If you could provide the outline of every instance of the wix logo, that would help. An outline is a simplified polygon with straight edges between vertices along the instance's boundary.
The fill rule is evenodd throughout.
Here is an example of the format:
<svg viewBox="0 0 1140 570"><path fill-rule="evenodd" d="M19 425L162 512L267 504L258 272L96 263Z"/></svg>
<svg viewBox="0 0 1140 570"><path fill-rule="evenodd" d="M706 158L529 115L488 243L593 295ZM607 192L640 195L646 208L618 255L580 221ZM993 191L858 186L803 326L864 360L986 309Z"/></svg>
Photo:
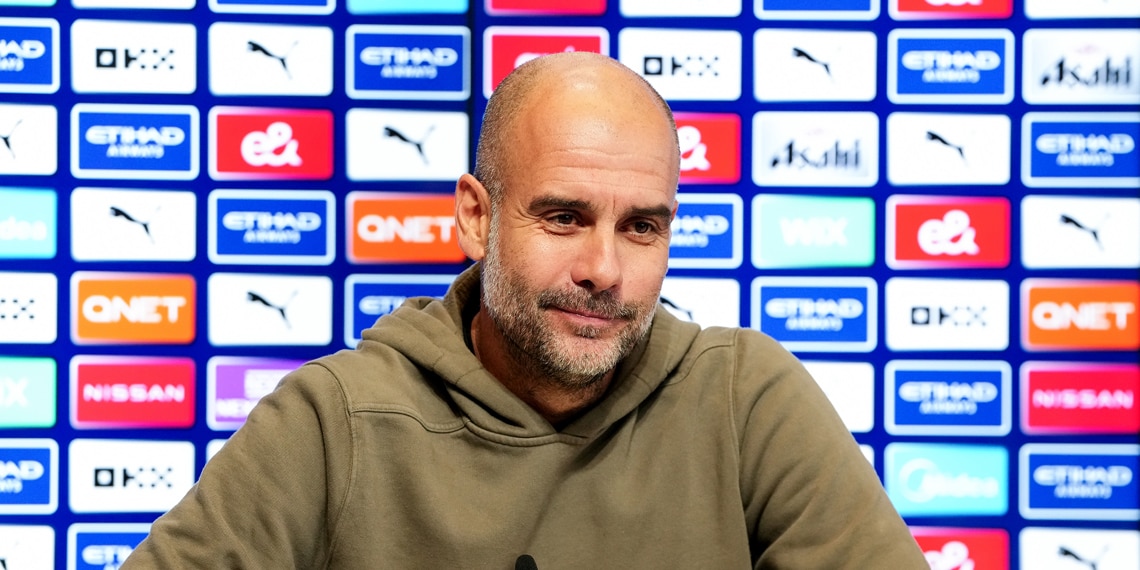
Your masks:
<svg viewBox="0 0 1140 570"><path fill-rule="evenodd" d="M350 180L427 180L453 181L468 170L468 162L470 130L468 115L462 112L397 110L393 109L349 109L346 119L346 147L347 175Z"/></svg>
<svg viewBox="0 0 1140 570"><path fill-rule="evenodd" d="M192 261L196 252L196 199L194 193L189 191L77 188L71 194L71 248L73 260L82 261Z"/></svg>
<svg viewBox="0 0 1140 570"><path fill-rule="evenodd" d="M967 184L1004 185L1010 181L1011 125L1008 115L933 114L896 112L889 115L887 121L887 176L892 185L950 185Z"/></svg>
<svg viewBox="0 0 1140 570"><path fill-rule="evenodd" d="M754 37L755 71L755 98L760 101L872 101L876 94L876 54L877 40L874 33L865 31L836 31L790 30L769 28L757 31Z"/></svg>
<svg viewBox="0 0 1140 570"><path fill-rule="evenodd" d="M878 159L879 153L878 116L869 112L759 112L753 118L753 182L759 186L817 186L872 187L878 182Z"/></svg>
<svg viewBox="0 0 1140 570"><path fill-rule="evenodd" d="M57 111L54 106L44 105L32 105L0 104L0 175L51 175L57 172Z"/></svg>
<svg viewBox="0 0 1140 570"><path fill-rule="evenodd" d="M327 277L321 276L215 273L208 278L208 300L209 340L213 346L273 346L290 345L321 346L332 341L332 281Z"/></svg>
<svg viewBox="0 0 1140 570"><path fill-rule="evenodd" d="M887 303L885 316L886 342L889 348L896 351L917 350L1005 350L1009 343L1009 283L1001 280L981 280L902 278L895 277L887 280L885 298Z"/></svg>
<svg viewBox="0 0 1140 570"><path fill-rule="evenodd" d="M1021 203L1021 224L1022 264L1028 268L1140 268L1140 198L1121 198L1074 196L1044 196L1032 195L1024 197Z"/></svg>
<svg viewBox="0 0 1140 570"><path fill-rule="evenodd" d="M210 91L216 95L278 95L325 96L331 94L333 75L333 34L331 28L311 26L294 26L216 22L209 27L209 39Z"/></svg>
<svg viewBox="0 0 1140 570"><path fill-rule="evenodd" d="M624 28L619 34L619 61L641 75L667 100L699 100L734 101L740 98L742 79L742 38L737 31L680 30L640 28Z"/></svg>
<svg viewBox="0 0 1140 570"><path fill-rule="evenodd" d="M1140 42L1140 29L1030 29L1023 34L1023 98L1029 104L1121 104L1140 105L1140 54L1136 51Z"/></svg>
<svg viewBox="0 0 1140 570"><path fill-rule="evenodd" d="M190 94L196 90L196 27L192 24L183 24L80 19L71 24L72 89L78 93L145 93Z"/></svg>

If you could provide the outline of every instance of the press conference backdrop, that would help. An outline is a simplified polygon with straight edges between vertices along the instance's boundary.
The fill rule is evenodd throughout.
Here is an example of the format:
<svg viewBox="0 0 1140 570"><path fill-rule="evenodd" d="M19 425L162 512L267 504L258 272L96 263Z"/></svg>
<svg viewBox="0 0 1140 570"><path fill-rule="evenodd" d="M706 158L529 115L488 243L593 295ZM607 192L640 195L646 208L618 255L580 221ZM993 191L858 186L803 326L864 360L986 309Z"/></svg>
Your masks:
<svg viewBox="0 0 1140 570"><path fill-rule="evenodd" d="M935 569L1140 568L1137 365L1140 249L1140 0L399 0L0 0L0 568L116 568L154 520L184 494L208 459L285 372L312 358L355 345L365 327L412 295L440 295L467 264L456 244L452 191L455 177L470 170L480 117L493 87L518 64L553 51L598 51L616 58L651 82L676 110L683 171L663 302L683 319L764 330L805 360L874 465Z"/></svg>

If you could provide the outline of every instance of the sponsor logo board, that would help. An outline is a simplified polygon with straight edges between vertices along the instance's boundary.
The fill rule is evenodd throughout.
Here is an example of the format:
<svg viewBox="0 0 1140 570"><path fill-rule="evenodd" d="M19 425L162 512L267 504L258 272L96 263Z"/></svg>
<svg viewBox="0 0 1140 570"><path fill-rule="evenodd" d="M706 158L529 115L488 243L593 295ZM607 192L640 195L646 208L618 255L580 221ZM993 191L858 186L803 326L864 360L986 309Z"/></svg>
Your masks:
<svg viewBox="0 0 1140 570"><path fill-rule="evenodd" d="M307 180L327 180L333 175L333 117L331 111L323 110L254 108L246 107L213 107L209 114L209 170L211 178L218 180L292 179Z"/></svg>
<svg viewBox="0 0 1140 570"><path fill-rule="evenodd" d="M106 179L143 179L194 180L199 174L199 114L195 106L122 105L76 104L71 111L71 172L75 178Z"/></svg>
<svg viewBox="0 0 1140 570"><path fill-rule="evenodd" d="M491 26L484 31L483 96L489 98L498 84L518 66L544 55L566 52L589 52L609 55L609 32L603 27L531 27Z"/></svg>
<svg viewBox="0 0 1140 570"><path fill-rule="evenodd" d="M52 527L44 525L0 525L0 559L6 563L9 570L54 570L55 566L55 532Z"/></svg>
<svg viewBox="0 0 1140 570"><path fill-rule="evenodd" d="M1010 30L952 29L894 29L888 36L888 98L894 103L1007 104L1013 99L1014 57L1014 38Z"/></svg>
<svg viewBox="0 0 1140 570"><path fill-rule="evenodd" d="M73 259L80 261L190 261L196 257L196 195L191 191L78 188L71 193L71 250Z"/></svg>
<svg viewBox="0 0 1140 570"><path fill-rule="evenodd" d="M195 481L194 444L186 441L159 441L76 439L69 444L69 502L72 513L160 513L168 511L188 492Z"/></svg>
<svg viewBox="0 0 1140 570"><path fill-rule="evenodd" d="M346 118L346 170L348 178L355 181L366 180L428 180L453 181L469 170L468 160L470 132L469 117L465 112L354 108L348 111Z"/></svg>
<svg viewBox="0 0 1140 570"><path fill-rule="evenodd" d="M846 20L869 21L877 19L880 14L880 0L754 0L754 10L756 17L762 20Z"/></svg>
<svg viewBox="0 0 1140 570"><path fill-rule="evenodd" d="M1013 0L890 0L889 11L891 18L895 20L940 19L1005 19L1011 17L1013 10Z"/></svg>
<svg viewBox="0 0 1140 570"><path fill-rule="evenodd" d="M58 123L56 107L49 105L0 104L0 175L51 175L57 172L57 141Z"/></svg>
<svg viewBox="0 0 1140 570"><path fill-rule="evenodd" d="M1140 184L1140 113L1028 113L1023 116L1022 129L1022 182L1028 187L1070 187L1133 188Z"/></svg>
<svg viewBox="0 0 1140 570"><path fill-rule="evenodd" d="M56 93L60 85L59 26L57 20L44 18L0 18L0 93Z"/></svg>
<svg viewBox="0 0 1140 570"><path fill-rule="evenodd" d="M53 439L0 439L0 515L25 514L42 515L55 513L58 505L58 478L59 472L58 444Z"/></svg>
<svg viewBox="0 0 1140 570"><path fill-rule="evenodd" d="M754 37L755 69L755 98L761 102L800 101L871 101L875 98L877 73L876 60L877 38L872 31L845 31L789 30L768 28L757 31Z"/></svg>
<svg viewBox="0 0 1140 570"><path fill-rule="evenodd" d="M262 397L272 392L285 375L303 365L305 361L273 358L214 356L207 362L207 423L211 429L220 431L237 429L243 425L249 414Z"/></svg>
<svg viewBox="0 0 1140 570"><path fill-rule="evenodd" d="M335 257L336 200L331 192L319 190L215 190L210 193L208 205L208 251L211 262L218 264L264 264L329 265Z"/></svg>
<svg viewBox="0 0 1140 570"><path fill-rule="evenodd" d="M866 433L874 429L875 419L874 388L875 384L874 366L869 363L855 362L803 361L804 366L829 399L847 428L854 433Z"/></svg>
<svg viewBox="0 0 1140 570"><path fill-rule="evenodd" d="M470 30L465 26L389 26L353 25L347 29L347 94L354 99L465 100L470 96Z"/></svg>
<svg viewBox="0 0 1140 570"><path fill-rule="evenodd" d="M277 95L326 96L332 92L333 76L333 32L329 27L252 24L228 22L216 22L210 26L208 34L209 80L210 91L215 95Z"/></svg>
<svg viewBox="0 0 1140 570"><path fill-rule="evenodd" d="M1008 451L1000 446L952 444L904 443L889 443L885 451L885 487L891 501L902 516L991 516L1004 515L1008 510Z"/></svg>
<svg viewBox="0 0 1140 570"><path fill-rule="evenodd" d="M768 334L789 350L809 352L870 352L877 346L877 283L869 278L760 277L752 281L752 328Z"/></svg>
<svg viewBox="0 0 1140 570"><path fill-rule="evenodd" d="M71 426L77 429L156 428L187 428L194 426L195 392L195 367L193 359L178 357L99 356L80 355L72 358L70 363L71 397Z"/></svg>
<svg viewBox="0 0 1140 570"><path fill-rule="evenodd" d="M1140 567L1140 531L1113 529L1056 527L1028 527L1022 529L1019 535L1021 569L1090 570L1129 570Z"/></svg>
<svg viewBox="0 0 1140 570"><path fill-rule="evenodd" d="M70 32L71 41L72 89L77 93L133 93L192 94L196 91L197 67L196 28L193 24L80 19L73 22Z"/></svg>
<svg viewBox="0 0 1140 570"><path fill-rule="evenodd" d="M664 309L682 320L698 323L703 327L717 326L740 327L740 283L734 279L683 277L666 277L663 283L659 300Z"/></svg>
<svg viewBox="0 0 1140 570"><path fill-rule="evenodd" d="M1029 29L1023 33L1022 97L1029 104L1115 104L1140 105L1140 59L1136 53L1140 46L1140 29Z"/></svg>
<svg viewBox="0 0 1140 570"><path fill-rule="evenodd" d="M332 280L324 276L215 273L207 279L208 299L209 341L213 346L279 346L288 345L321 346L331 342L332 326Z"/></svg>
<svg viewBox="0 0 1140 570"><path fill-rule="evenodd" d="M774 112L756 112L753 121L753 182L758 186L815 186L870 187L878 183L879 121L877 114L866 112Z"/></svg>
<svg viewBox="0 0 1140 570"><path fill-rule="evenodd" d="M670 255L668 264L670 268L711 268L732 269L740 266L743 258L743 200L738 194L711 194L677 193L678 206L676 215L671 223Z"/></svg>
<svg viewBox="0 0 1140 570"><path fill-rule="evenodd" d="M423 296L440 298L446 293L454 279L455 275L409 275L399 274L387 275L365 274L349 275L345 283L345 297L347 301L345 316L346 324L344 342L349 347L355 347L360 341L365 330L369 328L380 318L395 310L410 298Z"/></svg>
<svg viewBox="0 0 1140 570"><path fill-rule="evenodd" d="M1022 517L1028 519L1094 520L1140 521L1140 479L1136 476L1140 465L1140 446L1127 444L1025 444L1019 452L1020 492L1019 510Z"/></svg>
<svg viewBox="0 0 1140 570"><path fill-rule="evenodd" d="M1031 362L1023 363L1021 370L1021 412L1022 432L1030 434L1134 434L1140 431L1140 409L1135 397L1140 389L1140 368L1133 364L1088 363L1068 362Z"/></svg>
<svg viewBox="0 0 1140 570"><path fill-rule="evenodd" d="M719 113L694 113L683 112L674 114L681 154L680 161L680 184L736 184L740 179L741 124L739 115Z"/></svg>
<svg viewBox="0 0 1140 570"><path fill-rule="evenodd" d="M118 570L129 555L148 534L151 525L147 523L75 523L68 527L68 568L75 570Z"/></svg>
<svg viewBox="0 0 1140 570"><path fill-rule="evenodd" d="M887 201L887 265L893 269L979 267L999 268L1008 266L1010 254L1010 204L1005 197L951 197L916 195L891 195Z"/></svg>
<svg viewBox="0 0 1140 570"><path fill-rule="evenodd" d="M844 267L870 267L875 260L875 204L871 198L759 194L752 200L753 234L752 263L757 268Z"/></svg>
<svg viewBox="0 0 1140 570"><path fill-rule="evenodd" d="M728 30L689 30L638 28L624 28L618 33L619 60L646 79L665 99L671 101L688 100L735 101L740 98L742 86L742 38L739 32Z"/></svg>
<svg viewBox="0 0 1140 570"><path fill-rule="evenodd" d="M910 527L912 534L923 551L931 570L970 570L974 569L1009 570L1009 536L1006 530L998 529L934 527Z"/></svg>
<svg viewBox="0 0 1140 570"><path fill-rule="evenodd" d="M50 259L55 257L57 248L56 238L57 226L57 195L53 189L0 187L0 204L4 205L0 212L0 259Z"/></svg>
<svg viewBox="0 0 1140 570"><path fill-rule="evenodd" d="M73 274L71 280L71 338L74 343L80 345L109 344L189 344L194 340L196 332L195 314L196 284L193 276L185 274L166 274L95 272L80 271Z"/></svg>
<svg viewBox="0 0 1140 570"><path fill-rule="evenodd" d="M887 176L892 185L1004 185L1010 181L1011 147L1011 124L1008 115L933 114L929 113L891 113L887 119Z"/></svg>
<svg viewBox="0 0 1140 570"><path fill-rule="evenodd" d="M887 280L885 296L887 303L885 314L886 342L889 348L896 351L921 350L945 351L954 350L1002 351L1009 347L1009 285L1006 281L912 278L895 277Z"/></svg>
<svg viewBox="0 0 1140 570"><path fill-rule="evenodd" d="M53 344L57 338L58 295L56 275L48 273L0 272L0 344Z"/></svg>
<svg viewBox="0 0 1140 570"><path fill-rule="evenodd" d="M335 10L336 0L209 0L208 4L211 11L219 13L249 13L272 14L299 14L322 15L330 14Z"/></svg>
<svg viewBox="0 0 1140 570"><path fill-rule="evenodd" d="M56 411L57 371L56 362L53 358L33 357L16 357L0 356L0 429L15 428L50 428L56 424Z"/></svg>
<svg viewBox="0 0 1140 570"><path fill-rule="evenodd" d="M1050 196L1030 195L1021 200L1021 238L1022 264L1027 268L1140 268L1140 198L1126 198L1071 196Z"/></svg>
<svg viewBox="0 0 1140 570"><path fill-rule="evenodd" d="M467 258L459 247L454 215L454 195L445 195L351 191L347 198L348 245L347 258L352 263L458 263Z"/></svg>
<svg viewBox="0 0 1140 570"><path fill-rule="evenodd" d="M923 361L893 360L887 363L885 370L885 412L887 433L894 435L969 435L1000 436L1008 434L1011 428L1012 386L1010 365L1002 361Z"/></svg>
<svg viewBox="0 0 1140 570"><path fill-rule="evenodd" d="M1086 350L1137 350L1140 346L1140 328L1137 307L1140 303L1140 284L1133 281L1046 279L1025 279L1021 285L1022 329L1022 347L1027 351Z"/></svg>

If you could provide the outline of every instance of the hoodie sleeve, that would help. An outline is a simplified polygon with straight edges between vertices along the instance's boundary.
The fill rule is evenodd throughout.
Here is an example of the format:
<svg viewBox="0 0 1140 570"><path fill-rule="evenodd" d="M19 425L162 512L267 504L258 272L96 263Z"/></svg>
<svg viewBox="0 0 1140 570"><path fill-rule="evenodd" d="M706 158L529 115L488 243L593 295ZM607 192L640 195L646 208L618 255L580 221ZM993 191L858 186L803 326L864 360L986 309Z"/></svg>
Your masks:
<svg viewBox="0 0 1140 570"><path fill-rule="evenodd" d="M204 468L198 481L175 507L155 521L147 538L135 549L122 568L126 570L158 568L310 568L327 566L337 519L351 474L352 441L344 395L337 381L323 366L308 364L286 376L276 389L255 406L247 421Z"/></svg>
<svg viewBox="0 0 1140 570"><path fill-rule="evenodd" d="M770 338L754 331L741 330L738 334L733 390L735 422L740 444L741 490L750 536L753 562L756 569L783 568L862 569L866 568L929 569L920 548L890 502L874 470L820 388L798 360Z"/></svg>

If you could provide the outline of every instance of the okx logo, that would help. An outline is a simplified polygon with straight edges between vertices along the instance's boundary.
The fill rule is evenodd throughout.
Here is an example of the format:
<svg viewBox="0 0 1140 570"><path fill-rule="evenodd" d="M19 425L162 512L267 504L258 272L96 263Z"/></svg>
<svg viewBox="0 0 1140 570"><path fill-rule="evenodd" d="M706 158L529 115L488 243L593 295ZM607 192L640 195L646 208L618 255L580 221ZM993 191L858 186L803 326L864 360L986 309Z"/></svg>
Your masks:
<svg viewBox="0 0 1140 570"><path fill-rule="evenodd" d="M272 392L285 375L303 365L305 361L284 359L214 356L207 363L207 423L212 430L236 430L243 424L255 405L266 395Z"/></svg>
<svg viewBox="0 0 1140 570"><path fill-rule="evenodd" d="M1076 350L1137 350L1140 346L1140 315L1136 314L1140 301L1140 284L1133 281L1104 281L1049 279L1028 279L1022 282L1021 295L1023 320L1022 327L1022 347L1031 351Z"/></svg>
<svg viewBox="0 0 1140 570"><path fill-rule="evenodd" d="M347 196L348 248L347 255L350 263L458 263L466 257L459 247L454 217L454 197L450 195L406 194L400 193L352 192Z"/></svg>
<svg viewBox="0 0 1140 570"><path fill-rule="evenodd" d="M197 57L196 26L188 23L167 23L80 19L71 24L72 87L76 93L137 93L192 94L197 88Z"/></svg>
<svg viewBox="0 0 1140 570"><path fill-rule="evenodd" d="M887 432L893 435L1007 435L1011 427L1011 368L1004 361L895 361L889 361L885 369L886 396L885 411Z"/></svg>
<svg viewBox="0 0 1140 570"><path fill-rule="evenodd" d="M335 197L328 191L213 190L209 197L209 258L215 264L272 264L327 265L335 258Z"/></svg>
<svg viewBox="0 0 1140 570"><path fill-rule="evenodd" d="M489 98L497 85L518 66L544 55L555 53L584 51L609 55L609 33L604 27L514 27L490 26L484 33L483 95Z"/></svg>
<svg viewBox="0 0 1140 570"><path fill-rule="evenodd" d="M905 278L895 277L886 282L886 342L891 350L1006 350L1009 342L1009 284L1002 280L973 280Z"/></svg>
<svg viewBox="0 0 1140 570"><path fill-rule="evenodd" d="M0 514L52 514L57 510L58 488L58 444L52 439L0 439Z"/></svg>
<svg viewBox="0 0 1140 570"><path fill-rule="evenodd" d="M72 358L70 365L71 389L71 426L78 429L137 428L188 428L194 425L195 395L195 366L192 358L154 357L92 356L80 355Z"/></svg>
<svg viewBox="0 0 1140 570"><path fill-rule="evenodd" d="M870 352L877 344L877 284L871 278L817 278L773 277L755 279L752 284L752 327L771 336L791 351L858 352Z"/></svg>
<svg viewBox="0 0 1140 570"><path fill-rule="evenodd" d="M1008 512L1008 451L1000 446L948 444L892 443L887 445L885 452L885 488L893 504L902 516L997 516Z"/></svg>
<svg viewBox="0 0 1140 570"><path fill-rule="evenodd" d="M869 267L875 260L875 204L871 198L759 194L753 200L753 265L758 268L815 267Z"/></svg>
<svg viewBox="0 0 1140 570"><path fill-rule="evenodd" d="M677 195L678 207L677 212L671 224L671 233L669 267L686 268L718 268L729 269L739 267L743 258L743 202L738 194L699 194L681 193Z"/></svg>
<svg viewBox="0 0 1140 570"><path fill-rule="evenodd" d="M69 444L69 502L72 513L94 513L165 512L175 505L193 485L195 478L194 461L195 451L193 443L181 441L151 441L76 439Z"/></svg>
<svg viewBox="0 0 1140 570"><path fill-rule="evenodd" d="M1007 104L1013 99L1013 34L1007 30L975 30L895 29L888 35L888 98L895 103L956 103Z"/></svg>
<svg viewBox="0 0 1140 570"><path fill-rule="evenodd" d="M740 98L742 86L742 38L739 32L728 30L696 30L625 28L619 34L619 58L622 63L641 75L667 100L700 100L735 101Z"/></svg>
<svg viewBox="0 0 1140 570"><path fill-rule="evenodd" d="M68 568L76 570L118 570L137 546L149 534L150 524L142 523L75 523L68 528Z"/></svg>
<svg viewBox="0 0 1140 570"><path fill-rule="evenodd" d="M819 186L872 187L878 182L879 121L877 115L867 112L758 112L753 118L753 182L759 186Z"/></svg>
<svg viewBox="0 0 1140 570"><path fill-rule="evenodd" d="M1133 188L1140 184L1140 113L1027 113L1022 120L1022 181L1027 187L1090 187Z"/></svg>
<svg viewBox="0 0 1140 570"><path fill-rule="evenodd" d="M57 337L57 316L58 310L57 277L52 273L0 272L0 344L12 343L49 344L54 343Z"/></svg>
<svg viewBox="0 0 1140 570"><path fill-rule="evenodd" d="M707 113L675 113L675 118L681 154L680 169L680 184L736 184L740 178L740 116L733 114Z"/></svg>
<svg viewBox="0 0 1140 570"><path fill-rule="evenodd" d="M208 280L209 342L215 346L273 346L290 345L319 346L328 344L332 338L332 282L328 277L320 276L214 273Z"/></svg>
<svg viewBox="0 0 1140 570"><path fill-rule="evenodd" d="M279 109L232 107L214 107L209 114L209 165L211 178L217 180L288 179L311 180L326 180L332 176L333 120L331 112L323 110Z"/></svg>
<svg viewBox="0 0 1140 570"><path fill-rule="evenodd" d="M1140 105L1140 59L1135 48L1140 41L1140 29L1030 29L1023 34L1023 98L1029 104L1117 104Z"/></svg>
<svg viewBox="0 0 1140 570"><path fill-rule="evenodd" d="M1010 206L1007 198L993 197L945 197L893 195L887 199L887 265L894 269L978 267L1007 267L1010 259Z"/></svg>
<svg viewBox="0 0 1140 570"><path fill-rule="evenodd" d="M0 18L0 92L13 93L55 93L59 87L59 26L57 21L53 19Z"/></svg>
<svg viewBox="0 0 1140 570"><path fill-rule="evenodd" d="M1140 367L1134 364L1027 362L1021 368L1021 407L1022 429L1026 434L1134 434L1140 431L1140 408L1135 397L1140 390Z"/></svg>
<svg viewBox="0 0 1140 570"><path fill-rule="evenodd" d="M1136 475L1140 467L1140 446L1123 444L1026 444L1020 450L1020 515L1027 519L1100 520L1140 521L1140 478Z"/></svg>
<svg viewBox="0 0 1140 570"><path fill-rule="evenodd" d="M899 20L930 19L1002 19L1009 18L1013 12L1012 0L891 0L889 11L892 19Z"/></svg>
<svg viewBox="0 0 1140 570"><path fill-rule="evenodd" d="M450 275L390 275L356 274L348 277L345 284L345 295L346 301L344 342L349 347L355 347L363 337L363 332L374 324L377 319L394 311L408 299L414 297L442 297L447 291L456 276Z"/></svg>
<svg viewBox="0 0 1140 570"><path fill-rule="evenodd" d="M347 29L347 94L354 99L466 100L470 93L470 30L464 26L389 26L353 25Z"/></svg>
<svg viewBox="0 0 1140 570"><path fill-rule="evenodd" d="M199 116L196 106L111 105L79 104L72 108L71 145L71 173L77 178L93 178L190 180L196 178L199 172Z"/></svg>
<svg viewBox="0 0 1140 570"><path fill-rule="evenodd" d="M1009 536L1005 530L992 529L930 527L911 527L912 534L923 551L931 570L971 570L976 569L1009 570Z"/></svg>
<svg viewBox="0 0 1140 570"><path fill-rule="evenodd" d="M191 275L131 273L77 272L71 277L72 321L71 336L74 343L82 345L99 344L189 344L195 339L196 283Z"/></svg>

